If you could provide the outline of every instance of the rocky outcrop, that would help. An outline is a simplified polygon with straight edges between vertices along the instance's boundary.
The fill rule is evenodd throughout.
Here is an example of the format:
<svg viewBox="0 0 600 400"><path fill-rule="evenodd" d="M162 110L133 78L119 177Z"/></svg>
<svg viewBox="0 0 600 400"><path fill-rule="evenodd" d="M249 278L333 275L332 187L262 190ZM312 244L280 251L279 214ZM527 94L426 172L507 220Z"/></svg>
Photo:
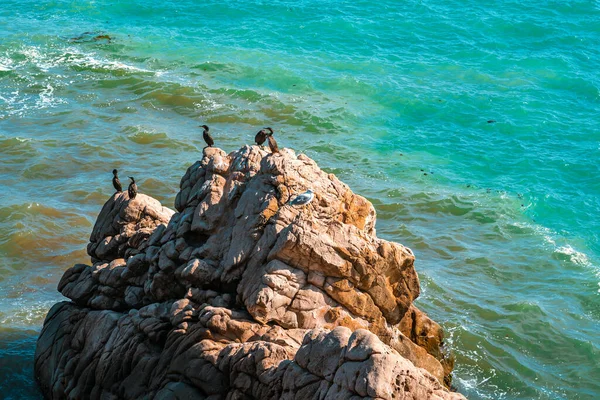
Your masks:
<svg viewBox="0 0 600 400"><path fill-rule="evenodd" d="M205 148L202 160L193 164L182 178L174 213L143 194L130 201L126 193L117 193L103 206L87 246L93 265L78 264L65 272L58 289L73 301L56 304L48 314L36 349L35 370L42 390L48 398L115 398L307 399L311 398L458 399L463 397L446 389L453 363L443 350L442 328L412 304L420 292L411 249L375 237L375 211L372 205L333 176L319 169L313 160L286 149L274 155L257 146L247 146L228 155L218 148ZM295 207L288 201L310 187L316 195L312 203Z"/></svg>
<svg viewBox="0 0 600 400"><path fill-rule="evenodd" d="M94 266L78 264L65 272L57 288L63 295L75 301L78 305L101 309L124 310L142 304L144 295L144 285L147 276L134 268L127 268L127 260L146 258L150 235L159 227L164 227L170 220L175 211L162 206L157 200L142 194L130 200L127 192L116 192L104 205L94 226L87 249Z"/></svg>

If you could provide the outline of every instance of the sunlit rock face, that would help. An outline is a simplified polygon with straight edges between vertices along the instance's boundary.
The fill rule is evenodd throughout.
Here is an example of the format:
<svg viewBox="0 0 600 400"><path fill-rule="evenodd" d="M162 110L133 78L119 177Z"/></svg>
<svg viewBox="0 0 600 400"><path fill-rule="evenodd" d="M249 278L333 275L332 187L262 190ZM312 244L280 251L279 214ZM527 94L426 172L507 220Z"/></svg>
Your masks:
<svg viewBox="0 0 600 400"><path fill-rule="evenodd" d="M94 227L88 247L92 265L77 264L65 272L58 289L73 301L56 304L49 312L37 345L34 369L43 392L50 399L102 398L319 399L373 398L392 399L459 399L464 397L446 390L453 361L443 352L442 329L412 304L419 294L419 280L413 267L414 256L410 248L375 237L375 211L371 203L353 192L333 175L322 171L312 159L285 148L275 155L258 146L245 146L229 155L217 148L205 148L202 159L191 166L182 178L174 212L143 193L131 200L126 193L116 193L105 204ZM309 189L316 193L310 204L291 206L290 200Z"/></svg>

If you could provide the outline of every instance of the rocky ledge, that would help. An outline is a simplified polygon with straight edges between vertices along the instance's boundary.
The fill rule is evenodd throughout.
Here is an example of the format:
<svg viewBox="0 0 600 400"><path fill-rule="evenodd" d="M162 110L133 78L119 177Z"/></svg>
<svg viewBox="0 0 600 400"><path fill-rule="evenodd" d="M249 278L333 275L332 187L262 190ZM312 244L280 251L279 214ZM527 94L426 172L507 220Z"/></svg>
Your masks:
<svg viewBox="0 0 600 400"><path fill-rule="evenodd" d="M375 237L375 211L371 203L351 190L334 176L321 170L312 159L287 149L273 155L258 146L246 146L228 155L218 148L205 148L202 159L191 166L183 176L175 203L176 213L142 193L130 200L126 192L113 194L100 212L87 247L93 265L77 264L65 272L57 289L72 301L55 304L47 315L35 353L35 373L44 395L50 399L359 399L465 399L447 389L453 360L443 351L443 329L412 304L419 294L419 281L413 265L415 257L409 248ZM315 192L314 201L302 206L290 205L290 199L309 188Z"/></svg>

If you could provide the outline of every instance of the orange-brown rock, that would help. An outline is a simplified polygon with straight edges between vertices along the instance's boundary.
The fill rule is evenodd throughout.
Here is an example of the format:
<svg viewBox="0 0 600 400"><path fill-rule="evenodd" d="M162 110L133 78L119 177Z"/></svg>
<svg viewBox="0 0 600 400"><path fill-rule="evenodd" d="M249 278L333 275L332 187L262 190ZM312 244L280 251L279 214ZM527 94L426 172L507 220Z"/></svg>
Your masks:
<svg viewBox="0 0 600 400"><path fill-rule="evenodd" d="M101 261L109 262L115 259L131 255L139 249L150 235L159 225L168 223L174 212L160 204L160 202L142 193L134 199L130 199L126 191L116 193L106 202L99 215L93 229L87 249L94 263Z"/></svg>
<svg viewBox="0 0 600 400"><path fill-rule="evenodd" d="M65 272L58 289L74 303L58 303L49 313L36 350L36 374L47 398L263 398L267 399L350 398L407 398L458 399L463 397L444 388L452 368L451 359L444 353L442 329L412 304L419 294L419 281L413 265L415 258L410 248L375 237L375 208L364 198L355 194L333 175L322 171L312 159L285 149L273 155L260 146L246 146L228 155L218 148L205 148L202 159L191 166L182 178L173 213L145 195L130 201L124 193L111 197L100 213L88 247L93 266L78 264ZM291 206L290 199L310 188L316 194L311 204Z"/></svg>

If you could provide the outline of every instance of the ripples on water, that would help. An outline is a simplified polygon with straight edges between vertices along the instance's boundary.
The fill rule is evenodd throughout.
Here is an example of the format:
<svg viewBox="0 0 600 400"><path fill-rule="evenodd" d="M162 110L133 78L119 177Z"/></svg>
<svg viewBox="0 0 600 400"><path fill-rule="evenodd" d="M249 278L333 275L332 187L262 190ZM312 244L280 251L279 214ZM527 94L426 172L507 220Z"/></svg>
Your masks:
<svg viewBox="0 0 600 400"><path fill-rule="evenodd" d="M118 167L122 176L135 175L141 190L172 206L181 174L199 155L203 145L198 124L209 123L219 146L230 152L249 142L262 126L275 126L280 144L305 152L374 203L378 213L378 235L406 244L416 252L423 293L417 304L444 326L457 359L454 384L471 399L596 399L600 393L599 332L600 231L599 136L596 127L600 82L596 62L600 57L599 10L593 3L571 2L560 4L505 2L492 4L471 2L337 3L324 10L320 2L172 2L123 4L13 1L0 14L0 169L0 283L0 382L22 382L0 392L16 398L40 398L32 386L31 367L35 340L49 306L62 298L55 287L63 271L76 262L86 262L85 245L98 211L112 191L110 170Z"/></svg>

